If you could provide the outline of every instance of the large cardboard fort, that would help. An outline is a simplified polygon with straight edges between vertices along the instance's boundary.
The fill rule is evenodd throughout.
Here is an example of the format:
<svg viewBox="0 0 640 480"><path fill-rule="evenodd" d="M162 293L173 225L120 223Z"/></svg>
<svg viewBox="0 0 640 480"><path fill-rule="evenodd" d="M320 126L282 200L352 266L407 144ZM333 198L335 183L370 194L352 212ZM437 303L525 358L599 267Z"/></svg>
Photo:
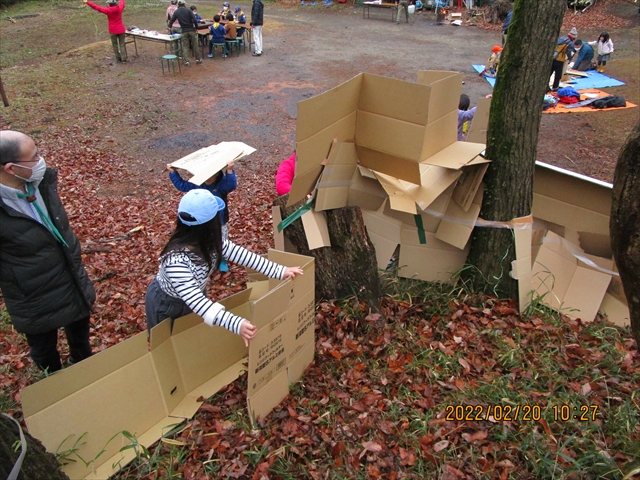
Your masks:
<svg viewBox="0 0 640 480"><path fill-rule="evenodd" d="M266 416L288 393L290 384L298 380L313 359L315 346L314 285L314 260L308 257L272 250L267 254L269 259L288 266L302 265L305 274L288 281L265 280L250 283L246 290L221 301L228 310L250 320L259 329L247 352L242 338L220 327L209 327L195 314L176 319L172 331L170 321L164 321L152 330L149 343L144 332L21 390L22 406L29 432L43 443L49 452L64 452L77 447L76 455L69 456L76 461L62 467L71 479L105 479L134 458L134 450L119 451L131 443L120 433L126 431L136 436L139 443L148 447L177 425L193 416L203 402L248 369L248 408L252 419ZM86 467L79 457L87 461L97 459Z"/></svg>
<svg viewBox="0 0 640 480"><path fill-rule="evenodd" d="M479 220L483 191L482 179L490 163L480 155L484 149L490 106L490 99L481 99L468 133L472 142L457 142L457 108L461 87L461 74L454 72L418 72L418 84L363 73L331 90L299 103L298 114L296 172L288 204L294 204L313 192L315 205L302 218L310 249L328 246L324 211L347 206L360 206L370 238L375 247L379 268L385 269L399 246L399 276L447 283L465 264L473 228L513 228L517 259L508 273L519 280L520 306L524 310L534 296L547 305L569 315L590 322L599 310L616 324L629 324L629 315L621 285L613 263L608 229L612 185L536 162L532 215L497 225ZM275 227L275 244L289 251L296 250ZM274 207L274 227L280 223L280 210Z"/></svg>

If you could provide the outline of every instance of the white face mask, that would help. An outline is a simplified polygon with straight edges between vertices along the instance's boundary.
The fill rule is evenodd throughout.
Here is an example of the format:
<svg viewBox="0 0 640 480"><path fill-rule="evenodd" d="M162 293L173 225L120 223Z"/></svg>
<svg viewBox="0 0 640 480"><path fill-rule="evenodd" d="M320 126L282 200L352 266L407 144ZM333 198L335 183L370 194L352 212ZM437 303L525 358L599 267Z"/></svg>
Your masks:
<svg viewBox="0 0 640 480"><path fill-rule="evenodd" d="M25 165L20 165L21 168L27 168L31 170L31 175L28 179L21 176L14 173L16 177L28 182L38 182L42 180L46 171L47 166L44 158L40 156L38 161L35 166L31 167L23 166Z"/></svg>

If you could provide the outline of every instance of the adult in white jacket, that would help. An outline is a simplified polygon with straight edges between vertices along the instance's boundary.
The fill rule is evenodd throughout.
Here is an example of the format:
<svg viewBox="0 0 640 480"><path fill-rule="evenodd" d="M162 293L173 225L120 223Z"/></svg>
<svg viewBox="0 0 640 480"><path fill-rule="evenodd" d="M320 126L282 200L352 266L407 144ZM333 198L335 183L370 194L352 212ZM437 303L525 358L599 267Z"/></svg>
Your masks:
<svg viewBox="0 0 640 480"><path fill-rule="evenodd" d="M610 60L610 56L614 49L614 45L607 32L602 32L599 36L598 41L589 42L588 41L589 45L597 45L597 66L596 70L601 73L605 72L606 63Z"/></svg>

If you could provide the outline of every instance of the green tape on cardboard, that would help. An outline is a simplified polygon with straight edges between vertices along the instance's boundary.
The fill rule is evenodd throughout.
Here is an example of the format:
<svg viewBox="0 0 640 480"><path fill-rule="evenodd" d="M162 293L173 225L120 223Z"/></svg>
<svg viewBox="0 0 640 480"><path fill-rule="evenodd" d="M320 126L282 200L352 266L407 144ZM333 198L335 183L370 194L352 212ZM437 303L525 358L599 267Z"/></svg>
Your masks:
<svg viewBox="0 0 640 480"><path fill-rule="evenodd" d="M299 218L305 213L310 210L314 202L307 203L295 211L290 215L279 223L277 227L278 232L280 232L290 225L292 223Z"/></svg>
<svg viewBox="0 0 640 480"><path fill-rule="evenodd" d="M417 227L418 231L418 235L420 244L425 244L427 243L426 239L426 235L423 224L423 220L420 214L416 214L415 216L414 214L415 223Z"/></svg>

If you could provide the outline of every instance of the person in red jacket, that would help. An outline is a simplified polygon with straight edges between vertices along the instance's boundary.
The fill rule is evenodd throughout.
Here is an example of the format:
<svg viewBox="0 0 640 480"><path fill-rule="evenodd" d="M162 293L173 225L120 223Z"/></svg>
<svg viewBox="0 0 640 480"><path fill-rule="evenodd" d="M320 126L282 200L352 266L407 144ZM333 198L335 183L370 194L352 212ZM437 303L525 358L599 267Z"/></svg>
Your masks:
<svg viewBox="0 0 640 480"><path fill-rule="evenodd" d="M126 29L122 20L122 13L125 7L125 0L119 0L119 5L117 0L107 0L107 7L101 7L88 0L84 0L84 3L96 10L107 15L108 21L108 27L115 56L117 61L123 63L127 62L127 55L125 43L125 33Z"/></svg>
<svg viewBox="0 0 640 480"><path fill-rule="evenodd" d="M281 196L287 194L291 189L293 179L295 174L296 152L294 151L292 155L288 159L283 161L279 166L275 178L277 195Z"/></svg>

